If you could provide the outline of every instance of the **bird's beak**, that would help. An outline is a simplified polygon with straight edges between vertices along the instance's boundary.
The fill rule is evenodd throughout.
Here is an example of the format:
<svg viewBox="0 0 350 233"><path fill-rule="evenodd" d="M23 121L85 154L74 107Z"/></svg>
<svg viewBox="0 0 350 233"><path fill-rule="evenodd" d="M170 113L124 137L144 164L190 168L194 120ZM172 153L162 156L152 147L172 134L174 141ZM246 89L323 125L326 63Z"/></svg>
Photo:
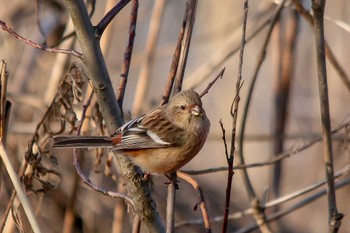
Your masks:
<svg viewBox="0 0 350 233"><path fill-rule="evenodd" d="M203 114L200 106L196 105L195 105L191 107L191 111L190 111L192 115L199 117L202 117Z"/></svg>

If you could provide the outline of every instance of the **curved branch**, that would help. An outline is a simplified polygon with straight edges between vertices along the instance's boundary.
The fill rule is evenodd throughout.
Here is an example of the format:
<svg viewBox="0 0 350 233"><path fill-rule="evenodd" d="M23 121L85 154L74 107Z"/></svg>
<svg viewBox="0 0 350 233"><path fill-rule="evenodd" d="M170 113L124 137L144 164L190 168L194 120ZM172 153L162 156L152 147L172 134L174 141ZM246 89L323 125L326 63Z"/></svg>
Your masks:
<svg viewBox="0 0 350 233"><path fill-rule="evenodd" d="M80 59L81 60L83 60L83 56L82 54L78 52L73 50L69 50L57 48L53 48L41 45L32 41L29 39L25 38L22 36L18 34L6 25L6 23L0 20L0 23L1 29L7 32L14 37L20 41L33 47L38 49L46 51L52 53L60 53L74 56Z"/></svg>

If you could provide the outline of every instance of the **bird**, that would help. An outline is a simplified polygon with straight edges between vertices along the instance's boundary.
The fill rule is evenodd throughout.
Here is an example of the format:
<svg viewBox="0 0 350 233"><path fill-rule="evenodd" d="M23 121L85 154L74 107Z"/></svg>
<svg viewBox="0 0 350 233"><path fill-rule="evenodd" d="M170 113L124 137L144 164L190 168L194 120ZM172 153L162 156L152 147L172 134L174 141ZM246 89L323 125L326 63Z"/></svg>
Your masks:
<svg viewBox="0 0 350 233"><path fill-rule="evenodd" d="M99 147L105 147L120 154L129 158L133 164L137 166L143 171L147 173L162 174L168 174L176 171L185 165L197 155L202 148L207 138L210 127L210 122L203 107L200 95L196 92L192 90L186 90L180 92L173 96L169 102L145 114L131 120L120 127L115 133L110 136L53 136L51 147L56 148L76 148Z"/></svg>

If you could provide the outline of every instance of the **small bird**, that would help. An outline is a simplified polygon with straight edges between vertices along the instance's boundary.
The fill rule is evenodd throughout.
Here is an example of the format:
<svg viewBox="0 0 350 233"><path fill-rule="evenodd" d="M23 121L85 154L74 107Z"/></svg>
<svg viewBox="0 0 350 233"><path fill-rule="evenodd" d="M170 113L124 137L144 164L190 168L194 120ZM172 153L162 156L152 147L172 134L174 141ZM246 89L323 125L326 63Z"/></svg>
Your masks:
<svg viewBox="0 0 350 233"><path fill-rule="evenodd" d="M210 127L210 122L202 106L202 102L199 94L191 90L187 90L178 93L167 103L144 115L138 117L126 123L121 127L111 137L103 136L54 136L52 143L52 147L59 148L66 148L71 147L75 148L98 147L105 147L111 150L120 152L121 154L130 158L133 163L147 173L165 174L173 172L181 168L197 155L205 143Z"/></svg>

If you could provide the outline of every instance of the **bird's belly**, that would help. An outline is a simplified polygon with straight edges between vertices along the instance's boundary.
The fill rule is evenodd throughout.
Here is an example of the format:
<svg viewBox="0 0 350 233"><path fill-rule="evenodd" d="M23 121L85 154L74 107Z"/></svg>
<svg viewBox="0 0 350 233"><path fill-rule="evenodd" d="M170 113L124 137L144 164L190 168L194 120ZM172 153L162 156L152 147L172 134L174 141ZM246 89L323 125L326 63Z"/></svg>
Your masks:
<svg viewBox="0 0 350 233"><path fill-rule="evenodd" d="M142 170L147 172L154 173L164 174L173 172L179 169L190 161L196 154L189 150L187 153L175 153L173 148L164 148L160 153L160 149L150 149L142 153L138 153L133 156L129 156L134 164L141 168Z"/></svg>

